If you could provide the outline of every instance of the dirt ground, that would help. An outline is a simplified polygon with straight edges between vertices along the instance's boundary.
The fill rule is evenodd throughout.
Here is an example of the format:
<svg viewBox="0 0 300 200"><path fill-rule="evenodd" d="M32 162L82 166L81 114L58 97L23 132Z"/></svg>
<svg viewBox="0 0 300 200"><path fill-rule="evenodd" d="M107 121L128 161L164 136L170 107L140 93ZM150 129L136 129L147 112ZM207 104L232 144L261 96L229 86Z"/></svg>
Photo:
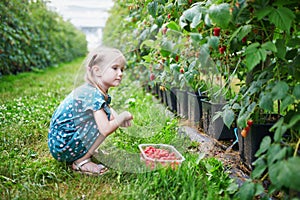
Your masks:
<svg viewBox="0 0 300 200"><path fill-rule="evenodd" d="M229 172L230 177L236 179L237 185L241 186L245 180L249 178L251 170L245 166L240 158L238 147L238 143L233 144L234 140L223 141L219 141L209 136L204 133L196 126L185 120L181 120L180 125L179 134L183 134L189 136L192 141L196 141L200 144L197 149L192 150L201 153L205 153L205 157L214 157L218 159L224 163L225 170Z"/></svg>

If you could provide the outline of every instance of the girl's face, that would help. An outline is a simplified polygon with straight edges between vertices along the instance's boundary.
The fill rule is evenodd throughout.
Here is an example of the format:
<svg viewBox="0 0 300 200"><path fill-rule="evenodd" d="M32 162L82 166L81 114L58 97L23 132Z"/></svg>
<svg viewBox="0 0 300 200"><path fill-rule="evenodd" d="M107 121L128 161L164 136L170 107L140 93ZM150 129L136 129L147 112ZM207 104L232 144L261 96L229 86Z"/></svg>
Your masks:
<svg viewBox="0 0 300 200"><path fill-rule="evenodd" d="M110 63L108 67L107 66L103 72L102 72L100 77L99 78L100 83L103 88L103 89L107 90L111 87L113 87L117 86L121 83L123 74L123 72L125 65L125 61L123 57L120 57L116 59L111 63Z"/></svg>

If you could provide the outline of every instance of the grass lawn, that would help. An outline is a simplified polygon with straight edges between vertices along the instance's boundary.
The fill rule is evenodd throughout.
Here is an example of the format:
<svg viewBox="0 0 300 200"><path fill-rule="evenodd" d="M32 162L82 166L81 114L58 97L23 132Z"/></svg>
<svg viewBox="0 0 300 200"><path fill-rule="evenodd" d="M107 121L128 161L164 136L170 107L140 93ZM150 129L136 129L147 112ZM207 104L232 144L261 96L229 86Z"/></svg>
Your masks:
<svg viewBox="0 0 300 200"><path fill-rule="evenodd" d="M128 129L119 129L104 142L100 149L107 150L110 156L95 157L96 160L106 161L111 164L111 170L106 174L100 177L90 177L75 173L64 163L59 163L50 156L47 145L47 131L52 114L60 102L76 85L76 77L83 58L80 58L70 63L66 63L56 67L51 67L46 70L20 74L15 76L0 77L0 149L1 153L0 174L0 194L3 199L202 199L232 199L237 187L224 171L222 163L214 158L199 158L198 154L190 150L198 144L177 136L178 123L176 118L167 114L166 109L154 101L152 96L146 93L139 87L138 82L125 79L120 87L112 89L110 93L113 100L112 105L117 111L128 110L134 114L134 125ZM178 169L165 168L152 171L147 170L139 171L140 167L135 166L132 162L138 162L132 158L139 158L138 143L162 143L171 144L177 148L186 159ZM108 161L112 157L116 159L113 163Z"/></svg>

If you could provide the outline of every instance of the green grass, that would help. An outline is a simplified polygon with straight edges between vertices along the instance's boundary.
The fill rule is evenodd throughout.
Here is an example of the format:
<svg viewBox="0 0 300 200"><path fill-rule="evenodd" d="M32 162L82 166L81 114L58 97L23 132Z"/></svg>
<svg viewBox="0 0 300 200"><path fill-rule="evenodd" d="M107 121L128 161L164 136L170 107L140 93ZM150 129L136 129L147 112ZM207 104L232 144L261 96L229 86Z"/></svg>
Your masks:
<svg viewBox="0 0 300 200"><path fill-rule="evenodd" d="M131 199L228 199L232 197L230 190L235 191L232 182L224 171L222 163L213 158L208 158L197 160L198 155L187 151L192 145L189 140L177 137L178 122L176 118L169 114L164 107L156 102L151 95L147 94L139 87L138 82L133 82L125 78L123 84L111 91L113 101L112 105L117 111L128 110L134 114L134 126L127 129L119 129L106 140L101 147L113 155L117 155L117 164L122 164L121 168L113 166L109 173L101 177L93 177L83 176L75 173L64 163L59 163L50 156L47 145L47 132L52 114L64 97L73 89L76 78L82 59L77 60L41 71L20 74L15 76L8 76L0 78L0 172L0 194L3 199ZM135 162L129 155L133 155L134 159L139 158L138 143L161 143L172 144L183 154L186 159L178 170L162 169L150 172L145 170L137 172L140 166L136 166L131 162ZM105 161L105 157L100 157L101 161Z"/></svg>

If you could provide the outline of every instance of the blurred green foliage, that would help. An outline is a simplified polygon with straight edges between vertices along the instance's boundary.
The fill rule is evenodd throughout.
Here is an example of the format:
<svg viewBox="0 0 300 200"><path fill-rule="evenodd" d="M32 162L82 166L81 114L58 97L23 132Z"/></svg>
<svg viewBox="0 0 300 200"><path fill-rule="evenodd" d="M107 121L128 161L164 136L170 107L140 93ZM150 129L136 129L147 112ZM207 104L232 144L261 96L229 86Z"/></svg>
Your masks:
<svg viewBox="0 0 300 200"><path fill-rule="evenodd" d="M64 21L62 17L57 13L49 9L44 1L40 0L35 1L23 0L4 0L0 2L0 17L1 21L0 28L0 75L15 74L26 71L30 71L40 69L58 64L58 63L70 61L77 57L85 55L87 51L87 42L84 34L68 21Z"/></svg>

